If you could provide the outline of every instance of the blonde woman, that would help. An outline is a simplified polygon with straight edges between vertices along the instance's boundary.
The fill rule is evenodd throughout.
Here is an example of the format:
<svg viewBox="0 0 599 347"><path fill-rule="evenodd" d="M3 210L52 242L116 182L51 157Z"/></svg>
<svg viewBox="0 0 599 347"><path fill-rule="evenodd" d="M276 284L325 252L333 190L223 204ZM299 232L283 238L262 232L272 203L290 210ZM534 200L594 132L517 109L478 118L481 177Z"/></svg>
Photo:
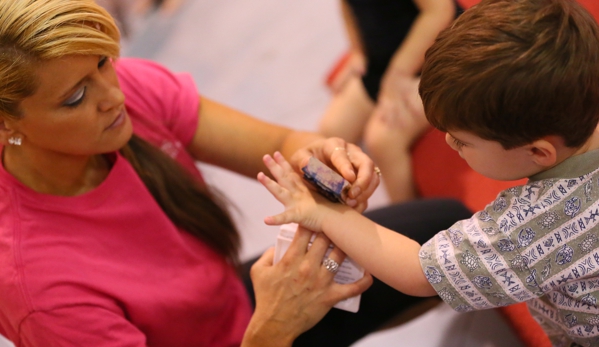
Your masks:
<svg viewBox="0 0 599 347"><path fill-rule="evenodd" d="M262 170L261 155L278 150L296 159L296 167L313 155L338 169L353 185L348 203L362 211L378 182L372 161L356 147L338 139L328 139L264 123L203 97L199 98L190 76L174 74L153 62L128 59L119 60L119 32L109 14L91 0L0 0L0 141L2 153L0 177L0 333L19 346L286 346L319 321L336 302L363 292L372 282L370 275L351 285L337 285L321 262L330 242L320 235L307 252L311 232L301 230L283 262L272 265L273 251L269 249L255 264L252 271L257 302L254 313L238 271L239 237L224 205L204 182L194 163L198 159L252 177ZM345 256L336 249L329 257L338 262Z"/></svg>

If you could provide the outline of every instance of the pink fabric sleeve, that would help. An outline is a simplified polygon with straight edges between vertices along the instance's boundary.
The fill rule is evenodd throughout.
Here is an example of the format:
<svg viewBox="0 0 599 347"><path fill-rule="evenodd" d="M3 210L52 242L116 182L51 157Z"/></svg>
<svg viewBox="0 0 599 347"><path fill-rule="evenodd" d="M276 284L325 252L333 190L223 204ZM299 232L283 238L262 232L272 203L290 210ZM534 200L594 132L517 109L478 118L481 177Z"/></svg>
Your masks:
<svg viewBox="0 0 599 347"><path fill-rule="evenodd" d="M159 64L147 60L130 58L122 58L116 62L116 66L121 88L126 96L126 103L128 108L135 111L139 117L149 118L153 122L158 120L185 146L189 145L194 135L198 125L199 95L195 84L191 76L185 73L175 74Z"/></svg>
<svg viewBox="0 0 599 347"><path fill-rule="evenodd" d="M19 335L21 339L20 343L15 341L16 346L29 347L56 347L79 346L110 347L147 347L146 335L122 316L101 307L87 306L74 306L45 312L36 312L30 315L21 323Z"/></svg>

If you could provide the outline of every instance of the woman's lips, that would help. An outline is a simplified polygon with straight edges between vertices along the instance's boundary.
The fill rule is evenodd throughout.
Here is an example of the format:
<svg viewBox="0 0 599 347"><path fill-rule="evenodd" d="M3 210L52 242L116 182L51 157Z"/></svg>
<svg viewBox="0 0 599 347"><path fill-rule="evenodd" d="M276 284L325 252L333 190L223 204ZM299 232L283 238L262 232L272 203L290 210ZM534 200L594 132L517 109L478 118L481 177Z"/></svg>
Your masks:
<svg viewBox="0 0 599 347"><path fill-rule="evenodd" d="M123 109L119 114L115 120L105 129L108 130L109 130L117 127L124 123L125 119L125 110Z"/></svg>

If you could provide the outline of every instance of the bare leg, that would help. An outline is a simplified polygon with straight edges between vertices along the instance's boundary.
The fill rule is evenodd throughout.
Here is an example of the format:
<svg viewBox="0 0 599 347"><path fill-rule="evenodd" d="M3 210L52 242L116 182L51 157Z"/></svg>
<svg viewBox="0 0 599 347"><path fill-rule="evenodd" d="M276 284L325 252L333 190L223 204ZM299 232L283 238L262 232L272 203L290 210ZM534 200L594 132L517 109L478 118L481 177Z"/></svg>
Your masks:
<svg viewBox="0 0 599 347"><path fill-rule="evenodd" d="M362 140L363 132L368 119L374 108L374 104L367 94L364 88L361 79L357 76L353 76L345 85L343 89L334 95L328 108L320 123L319 130L324 136L331 137L340 137L349 142L358 143Z"/></svg>
<svg viewBox="0 0 599 347"><path fill-rule="evenodd" d="M392 203L402 202L416 198L417 194L414 184L411 161L411 146L430 126L425 117L421 101L417 92L418 80L414 80L412 89L397 115L393 117L386 116L375 112L370 118L366 127L364 137L364 143L370 155L381 170L383 183Z"/></svg>

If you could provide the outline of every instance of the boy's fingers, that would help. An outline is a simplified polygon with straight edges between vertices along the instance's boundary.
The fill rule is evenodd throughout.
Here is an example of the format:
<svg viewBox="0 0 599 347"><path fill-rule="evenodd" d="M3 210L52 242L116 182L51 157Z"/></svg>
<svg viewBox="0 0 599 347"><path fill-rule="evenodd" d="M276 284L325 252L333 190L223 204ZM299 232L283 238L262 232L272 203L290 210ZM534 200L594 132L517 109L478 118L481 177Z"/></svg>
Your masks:
<svg viewBox="0 0 599 347"><path fill-rule="evenodd" d="M286 212L277 215L265 217L264 222L268 225L281 225L290 223L295 222L291 216Z"/></svg>
<svg viewBox="0 0 599 347"><path fill-rule="evenodd" d="M278 151L274 153L273 157L276 162L282 169L282 171L287 172L294 172L293 168L280 152L278 152Z"/></svg>
<svg viewBox="0 0 599 347"><path fill-rule="evenodd" d="M284 203L287 201L286 196L287 190L282 187L276 182L271 179L263 173L261 172L257 175L257 179L279 202Z"/></svg>
<svg viewBox="0 0 599 347"><path fill-rule="evenodd" d="M281 186L286 187L294 188L301 187L302 184L299 176L295 172L292 167L279 152L275 152L272 157L268 155L264 156L263 160L265 164L268 168L272 175L277 181Z"/></svg>
<svg viewBox="0 0 599 347"><path fill-rule="evenodd" d="M273 175L276 179L279 172L279 166L273 158L273 157L267 154L263 156L263 162L267 168L268 168L272 175Z"/></svg>

